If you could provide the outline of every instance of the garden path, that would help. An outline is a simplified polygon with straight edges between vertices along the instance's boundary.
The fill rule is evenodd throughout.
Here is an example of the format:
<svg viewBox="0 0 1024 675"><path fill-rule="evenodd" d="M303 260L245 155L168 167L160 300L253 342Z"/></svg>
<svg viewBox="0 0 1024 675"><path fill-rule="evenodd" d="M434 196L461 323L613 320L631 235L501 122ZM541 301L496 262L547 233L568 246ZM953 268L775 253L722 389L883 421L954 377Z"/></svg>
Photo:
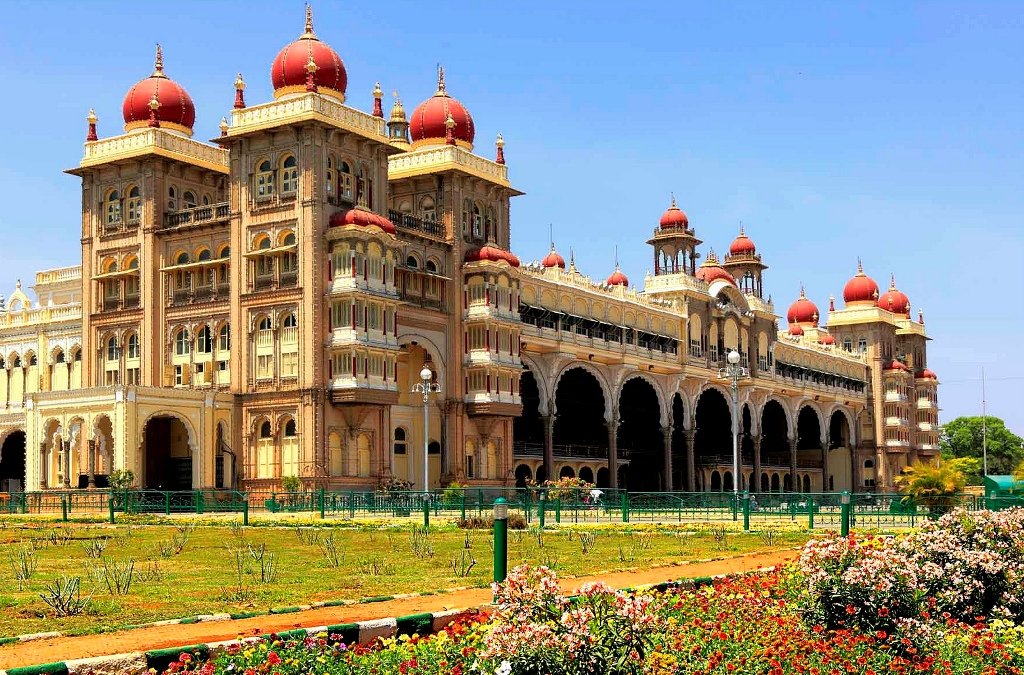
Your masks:
<svg viewBox="0 0 1024 675"><path fill-rule="evenodd" d="M263 616L229 621L158 626L109 633L37 640L0 646L0 668L6 668L228 640L244 635L257 635L304 627L330 625L485 605L491 601L490 589L470 589L442 594L372 603L320 608L295 613ZM797 558L799 551L790 550L751 554L713 561L689 563L563 579L563 588L573 590L585 582L602 581L616 589L688 578L745 572L782 563Z"/></svg>

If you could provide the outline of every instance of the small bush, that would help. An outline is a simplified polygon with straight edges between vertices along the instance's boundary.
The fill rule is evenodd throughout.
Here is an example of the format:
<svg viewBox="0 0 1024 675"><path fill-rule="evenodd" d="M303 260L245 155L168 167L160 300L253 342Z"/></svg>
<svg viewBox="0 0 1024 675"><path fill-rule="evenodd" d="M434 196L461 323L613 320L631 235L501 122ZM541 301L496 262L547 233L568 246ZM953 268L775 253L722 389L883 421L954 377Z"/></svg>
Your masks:
<svg viewBox="0 0 1024 675"><path fill-rule="evenodd" d="M459 519L456 523L459 528L464 529L493 529L494 520L492 516L483 517L479 516L468 516L464 519ZM528 525L524 516L520 513L510 512L508 517L507 526L509 530L524 530L528 529Z"/></svg>
<svg viewBox="0 0 1024 675"><path fill-rule="evenodd" d="M35 555L34 548L30 545L23 544L9 554L9 559L16 582L17 581L20 591L24 589L25 582L30 579L35 572L38 566L38 559Z"/></svg>
<svg viewBox="0 0 1024 675"><path fill-rule="evenodd" d="M360 574L371 576L383 576L392 574L394 571L394 567L387 559L382 556L371 556L357 561L357 568Z"/></svg>
<svg viewBox="0 0 1024 675"><path fill-rule="evenodd" d="M329 567L336 568L340 566L344 556L339 550L336 542L334 538L334 533L330 532L320 540L319 545L324 558Z"/></svg>
<svg viewBox="0 0 1024 675"><path fill-rule="evenodd" d="M53 610L54 616L60 618L80 615L87 609L91 601L91 597L81 598L80 585L80 577L61 577L57 578L45 588L45 592L39 595L44 603Z"/></svg>
<svg viewBox="0 0 1024 675"><path fill-rule="evenodd" d="M102 557L107 545L107 539L94 539L81 544L87 558L94 559L98 559Z"/></svg>
<svg viewBox="0 0 1024 675"><path fill-rule="evenodd" d="M129 593L133 580L135 561L130 559L124 562L118 562L101 559L98 576L102 579L110 595L125 595Z"/></svg>
<svg viewBox="0 0 1024 675"><path fill-rule="evenodd" d="M470 576L472 570L477 562L475 558L469 550L463 549L459 555L453 557L450 561L450 565L456 577L463 578Z"/></svg>

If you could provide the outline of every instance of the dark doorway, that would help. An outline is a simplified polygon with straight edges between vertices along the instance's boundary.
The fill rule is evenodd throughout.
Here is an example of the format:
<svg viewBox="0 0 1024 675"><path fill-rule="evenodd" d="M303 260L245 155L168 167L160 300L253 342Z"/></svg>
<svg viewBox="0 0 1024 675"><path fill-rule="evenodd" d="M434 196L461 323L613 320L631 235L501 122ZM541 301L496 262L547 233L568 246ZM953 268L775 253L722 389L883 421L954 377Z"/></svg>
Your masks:
<svg viewBox="0 0 1024 675"><path fill-rule="evenodd" d="M22 431L14 431L6 437L0 449L0 492L24 492L25 486L26 434Z"/></svg>
<svg viewBox="0 0 1024 675"><path fill-rule="evenodd" d="M641 491L654 491L663 489L664 484L663 437L660 427L660 406L656 392L650 383L639 377L634 377L623 385L619 399L620 423L617 443L621 457L628 452L629 462L626 473L627 483L620 488Z"/></svg>
<svg viewBox="0 0 1024 675"><path fill-rule="evenodd" d="M150 419L145 427L144 438L145 473L142 483L145 488L173 491L192 489L192 458L187 429L182 421L177 418L168 416L159 416Z"/></svg>

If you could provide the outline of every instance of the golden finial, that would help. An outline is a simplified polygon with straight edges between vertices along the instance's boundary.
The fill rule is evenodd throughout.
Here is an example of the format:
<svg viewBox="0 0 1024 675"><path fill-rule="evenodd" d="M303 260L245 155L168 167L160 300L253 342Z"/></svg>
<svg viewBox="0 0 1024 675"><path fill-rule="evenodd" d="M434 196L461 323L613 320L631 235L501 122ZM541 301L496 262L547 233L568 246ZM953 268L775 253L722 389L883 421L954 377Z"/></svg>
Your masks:
<svg viewBox="0 0 1024 675"><path fill-rule="evenodd" d="M446 94L444 74L444 70L442 65L439 63L437 67L438 71L438 88L435 94L437 96L445 96Z"/></svg>
<svg viewBox="0 0 1024 675"><path fill-rule="evenodd" d="M675 196L674 198L674 192L670 192L670 200L671 198L670 208L677 208Z"/></svg>
<svg viewBox="0 0 1024 675"><path fill-rule="evenodd" d="M155 63L153 77L164 77L162 49L161 45L157 42L156 47Z"/></svg>
<svg viewBox="0 0 1024 675"><path fill-rule="evenodd" d="M498 133L496 140L496 146L499 148L503 148L505 144L503 137L501 133Z"/></svg>
<svg viewBox="0 0 1024 675"><path fill-rule="evenodd" d="M857 268L857 272L860 276L864 274L863 270L862 261L860 257L858 255Z"/></svg>
<svg viewBox="0 0 1024 675"><path fill-rule="evenodd" d="M243 78L242 74L238 73L237 77L234 83L236 90L244 90L246 85Z"/></svg>
<svg viewBox="0 0 1024 675"><path fill-rule="evenodd" d="M312 10L311 6L308 2L306 5L305 20L305 26L304 35L309 36L314 36L313 25Z"/></svg>
<svg viewBox="0 0 1024 675"><path fill-rule="evenodd" d="M226 117L222 117L222 119L219 125L220 133L221 131L221 136L226 136L228 132L229 126Z"/></svg>
<svg viewBox="0 0 1024 675"><path fill-rule="evenodd" d="M390 116L391 121L396 122L402 122L406 121L406 114L400 98L397 91L393 91L394 101Z"/></svg>
<svg viewBox="0 0 1024 675"><path fill-rule="evenodd" d="M800 296L801 300L806 298L805 292L805 288L802 282L801 281L800 290Z"/></svg>
<svg viewBox="0 0 1024 675"><path fill-rule="evenodd" d="M90 124L97 124L98 119L95 113L94 109L90 108L87 117L87 122Z"/></svg>
<svg viewBox="0 0 1024 675"><path fill-rule="evenodd" d="M383 92L381 86L379 82L377 82L374 88L372 93L373 97L379 99L383 97Z"/></svg>
<svg viewBox="0 0 1024 675"><path fill-rule="evenodd" d="M742 237L746 237L744 227L742 223L742 221L740 221L739 234Z"/></svg>

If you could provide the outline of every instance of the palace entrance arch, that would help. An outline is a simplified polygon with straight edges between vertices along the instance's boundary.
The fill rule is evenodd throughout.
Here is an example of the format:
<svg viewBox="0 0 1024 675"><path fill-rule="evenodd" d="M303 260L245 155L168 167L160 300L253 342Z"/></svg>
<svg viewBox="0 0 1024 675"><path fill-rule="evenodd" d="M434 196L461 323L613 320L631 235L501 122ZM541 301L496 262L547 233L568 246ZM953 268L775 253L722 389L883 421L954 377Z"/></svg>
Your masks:
<svg viewBox="0 0 1024 675"><path fill-rule="evenodd" d="M4 437L0 449L0 492L20 492L25 490L26 435L24 431L16 430Z"/></svg>
<svg viewBox="0 0 1024 675"><path fill-rule="evenodd" d="M191 490L193 486L193 449L189 429L181 419L172 415L157 415L147 420L143 433L142 455L143 459L143 474L140 478L141 485L149 489L174 490Z"/></svg>

